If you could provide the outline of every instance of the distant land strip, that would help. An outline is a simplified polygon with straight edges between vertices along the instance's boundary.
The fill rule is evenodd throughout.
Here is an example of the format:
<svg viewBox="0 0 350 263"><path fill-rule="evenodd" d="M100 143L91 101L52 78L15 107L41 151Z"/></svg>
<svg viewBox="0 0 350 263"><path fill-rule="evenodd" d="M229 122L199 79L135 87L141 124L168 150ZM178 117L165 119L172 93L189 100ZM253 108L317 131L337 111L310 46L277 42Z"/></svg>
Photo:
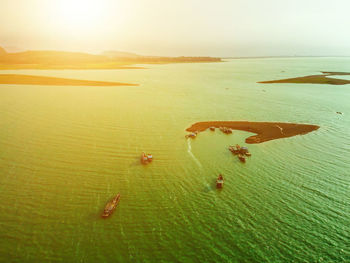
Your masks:
<svg viewBox="0 0 350 263"><path fill-rule="evenodd" d="M0 84L6 84L29 85L41 85L64 86L138 86L138 84L133 84L117 82L93 81L85 80L71 79L51 77L41 76L26 75L14 74L0 74Z"/></svg>
<svg viewBox="0 0 350 263"><path fill-rule="evenodd" d="M267 84L278 83L286 83L305 84L322 84L339 85L343 85L350 84L350 80L331 78L327 77L329 76L340 75L350 75L350 73L344 72L323 72L322 71L323 75L313 75L300 77L284 79L267 81L261 81L257 83L261 83Z"/></svg>
<svg viewBox="0 0 350 263"><path fill-rule="evenodd" d="M191 132L201 132L206 130L211 127L219 128L220 127L225 127L237 130L247 131L248 132L255 133L257 134L246 138L245 142L249 144L256 144L261 143L272 140L306 134L310 132L314 131L320 128L320 127L316 125L304 124L286 123L278 122L260 122L238 121L210 121L206 122L198 122L194 124L190 127L185 130Z"/></svg>
<svg viewBox="0 0 350 263"><path fill-rule="evenodd" d="M53 51L47 51L43 50L9 53L4 49L0 47L0 70L33 69L141 69L144 67L137 66L133 66L139 64L158 64L181 63L198 63L221 62L221 58L213 57L189 57L183 56L175 57L145 56L127 52L108 51L98 55L79 52Z"/></svg>

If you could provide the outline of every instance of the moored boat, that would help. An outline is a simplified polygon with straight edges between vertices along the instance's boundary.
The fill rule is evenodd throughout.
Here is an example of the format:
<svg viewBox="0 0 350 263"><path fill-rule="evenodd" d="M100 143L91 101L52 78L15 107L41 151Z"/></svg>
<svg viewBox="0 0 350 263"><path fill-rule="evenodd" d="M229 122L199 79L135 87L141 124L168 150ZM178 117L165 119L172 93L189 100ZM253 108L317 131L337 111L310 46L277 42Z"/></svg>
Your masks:
<svg viewBox="0 0 350 263"><path fill-rule="evenodd" d="M233 146L229 146L229 151L230 149L231 153L237 155L235 154L239 154L239 150L238 150Z"/></svg>
<svg viewBox="0 0 350 263"><path fill-rule="evenodd" d="M218 188L222 188L223 186L224 180L222 175L220 174L217 179L216 182L216 187Z"/></svg>
<svg viewBox="0 0 350 263"><path fill-rule="evenodd" d="M107 203L104 210L102 214L102 217L105 218L109 217L113 212L117 206L120 200L120 194L118 193L111 201Z"/></svg>
<svg viewBox="0 0 350 263"><path fill-rule="evenodd" d="M244 146L242 147L237 144L235 145L237 146L229 146L229 149L232 153L236 155L239 154L243 156L243 157L245 156L250 157L251 155L251 154L248 149L248 148Z"/></svg>
<svg viewBox="0 0 350 263"><path fill-rule="evenodd" d="M239 154L238 157L241 162L245 163L246 161L246 159L243 155Z"/></svg>
<svg viewBox="0 0 350 263"><path fill-rule="evenodd" d="M218 128L224 133L227 134L231 134L232 133L232 129L231 128L223 127Z"/></svg>

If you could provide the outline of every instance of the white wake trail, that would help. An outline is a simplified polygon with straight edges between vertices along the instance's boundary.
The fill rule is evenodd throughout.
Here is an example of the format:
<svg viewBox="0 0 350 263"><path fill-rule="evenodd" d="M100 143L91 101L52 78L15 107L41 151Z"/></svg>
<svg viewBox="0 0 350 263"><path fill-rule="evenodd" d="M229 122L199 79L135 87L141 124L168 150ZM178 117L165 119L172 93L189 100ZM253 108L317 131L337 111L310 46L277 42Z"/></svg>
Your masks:
<svg viewBox="0 0 350 263"><path fill-rule="evenodd" d="M189 154L193 159L197 165L201 168L202 168L202 166L199 160L195 157L193 153L192 154L191 139L189 138L187 139L188 145L188 152Z"/></svg>

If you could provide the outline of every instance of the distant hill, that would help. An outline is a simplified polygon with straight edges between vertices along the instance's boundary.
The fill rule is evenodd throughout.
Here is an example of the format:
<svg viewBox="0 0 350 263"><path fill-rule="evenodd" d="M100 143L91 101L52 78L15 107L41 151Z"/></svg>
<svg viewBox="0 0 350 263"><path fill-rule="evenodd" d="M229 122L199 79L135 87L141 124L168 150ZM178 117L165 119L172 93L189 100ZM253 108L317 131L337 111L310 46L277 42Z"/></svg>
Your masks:
<svg viewBox="0 0 350 263"><path fill-rule="evenodd" d="M78 52L52 51L29 51L12 53L8 53L2 48L0 48L0 69L106 69L131 68L140 68L134 66L130 67L130 65L141 64L153 64L176 63L216 62L220 62L221 58L203 57L154 57L142 56L132 53L127 52L111 51L105 52L100 55L96 55Z"/></svg>
<svg viewBox="0 0 350 263"><path fill-rule="evenodd" d="M18 64L68 64L75 63L73 64L80 63L97 63L106 62L107 58L101 55L95 55L84 53L71 52L57 51L26 51L24 52L10 53L6 53L6 55L1 58L1 63Z"/></svg>
<svg viewBox="0 0 350 263"><path fill-rule="evenodd" d="M6 50L0 46L0 55L2 55L7 54Z"/></svg>

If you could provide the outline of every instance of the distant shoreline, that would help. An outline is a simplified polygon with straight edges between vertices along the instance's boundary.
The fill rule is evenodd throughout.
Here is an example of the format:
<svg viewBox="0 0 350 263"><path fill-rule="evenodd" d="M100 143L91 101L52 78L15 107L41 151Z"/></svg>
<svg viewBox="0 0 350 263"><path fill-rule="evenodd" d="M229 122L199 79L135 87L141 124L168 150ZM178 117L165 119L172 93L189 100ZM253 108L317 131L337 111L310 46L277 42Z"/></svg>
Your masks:
<svg viewBox="0 0 350 263"><path fill-rule="evenodd" d="M13 53L9 53L0 47L0 70L34 69L49 69L60 70L69 69L73 70L102 69L144 69L144 67L135 66L133 65L152 64L188 63L203 63L222 62L221 58L215 57L187 57L183 56L175 57L145 56L124 52L118 52L110 51L99 55L77 52L55 51L45 51L40 50L36 51L28 51Z"/></svg>
<svg viewBox="0 0 350 263"><path fill-rule="evenodd" d="M237 130L247 131L248 132L255 133L257 134L246 138L245 142L249 144L255 144L262 143L268 141L282 138L286 138L298 135L302 135L316 130L320 128L320 127L316 125L304 124L286 123L276 122L260 122L238 121L210 121L206 122L198 122L194 124L190 127L185 130L191 132L202 132L206 130L211 127L219 128L220 127L225 127Z"/></svg>
<svg viewBox="0 0 350 263"><path fill-rule="evenodd" d="M0 74L0 84L25 85L37 85L60 86L138 86L138 84L134 84L117 82L93 81L85 80L72 79L40 76L27 75L11 74Z"/></svg>
<svg viewBox="0 0 350 263"><path fill-rule="evenodd" d="M329 76L341 75L345 76L346 75L350 75L350 73L344 72L323 72L322 71L323 75L312 75L300 77L283 79L278 80L264 81L257 82L263 84L284 83L305 84L320 84L339 85L343 85L350 84L350 80L334 78L329 78Z"/></svg>

